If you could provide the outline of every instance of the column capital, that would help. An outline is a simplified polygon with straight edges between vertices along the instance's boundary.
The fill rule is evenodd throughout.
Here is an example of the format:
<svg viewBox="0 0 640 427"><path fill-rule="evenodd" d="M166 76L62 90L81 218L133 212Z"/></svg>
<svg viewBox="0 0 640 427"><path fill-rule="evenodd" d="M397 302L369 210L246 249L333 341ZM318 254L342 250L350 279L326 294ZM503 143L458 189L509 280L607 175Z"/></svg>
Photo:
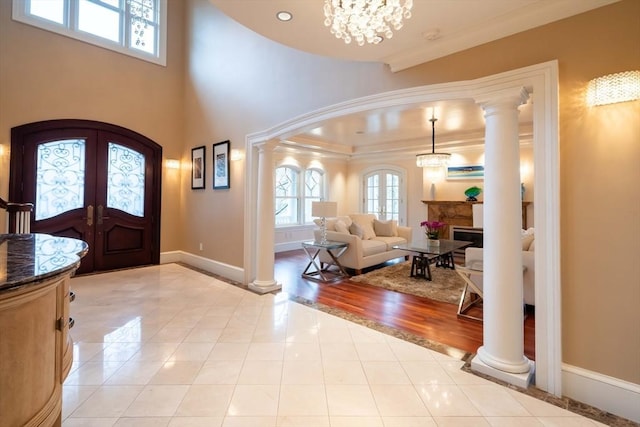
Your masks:
<svg viewBox="0 0 640 427"><path fill-rule="evenodd" d="M480 105L484 110L501 107L509 107L516 108L526 103L530 96L528 91L523 87L513 87L515 88L502 89L500 90L484 92L474 97L476 103Z"/></svg>
<svg viewBox="0 0 640 427"><path fill-rule="evenodd" d="M272 151L278 146L278 142L274 140L265 140L267 141L262 141L254 144L254 146L259 149L258 150L263 152L266 151Z"/></svg>

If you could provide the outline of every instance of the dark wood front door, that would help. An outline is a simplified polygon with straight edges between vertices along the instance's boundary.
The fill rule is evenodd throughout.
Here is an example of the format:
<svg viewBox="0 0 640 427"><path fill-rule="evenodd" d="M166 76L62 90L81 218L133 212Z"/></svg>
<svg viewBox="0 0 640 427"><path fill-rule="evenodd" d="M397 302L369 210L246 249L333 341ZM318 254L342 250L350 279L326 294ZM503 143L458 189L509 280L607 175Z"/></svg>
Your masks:
<svg viewBox="0 0 640 427"><path fill-rule="evenodd" d="M10 200L34 203L31 219L31 231L81 239L89 244L89 252L83 259L78 273L83 273L159 263L160 187L162 148L144 136L123 128L105 123L80 120L56 120L29 124L12 129Z"/></svg>

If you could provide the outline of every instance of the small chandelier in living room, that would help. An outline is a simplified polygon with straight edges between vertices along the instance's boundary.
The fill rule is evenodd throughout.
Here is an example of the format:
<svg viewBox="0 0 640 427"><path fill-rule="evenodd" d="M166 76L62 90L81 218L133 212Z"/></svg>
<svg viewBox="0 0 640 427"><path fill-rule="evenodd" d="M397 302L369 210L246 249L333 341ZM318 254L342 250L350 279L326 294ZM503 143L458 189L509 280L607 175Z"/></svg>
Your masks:
<svg viewBox="0 0 640 427"><path fill-rule="evenodd" d="M399 30L403 25L403 19L410 19L413 0L325 0L324 8L325 20L325 26L330 27L331 33L348 44L354 39L360 47L366 43L378 44L385 38L389 39L393 37L393 30Z"/></svg>
<svg viewBox="0 0 640 427"><path fill-rule="evenodd" d="M428 153L418 154L416 157L416 163L418 167L440 167L445 166L448 164L451 154L447 153L435 153L435 122L438 120L433 116L429 120L432 124L432 152Z"/></svg>

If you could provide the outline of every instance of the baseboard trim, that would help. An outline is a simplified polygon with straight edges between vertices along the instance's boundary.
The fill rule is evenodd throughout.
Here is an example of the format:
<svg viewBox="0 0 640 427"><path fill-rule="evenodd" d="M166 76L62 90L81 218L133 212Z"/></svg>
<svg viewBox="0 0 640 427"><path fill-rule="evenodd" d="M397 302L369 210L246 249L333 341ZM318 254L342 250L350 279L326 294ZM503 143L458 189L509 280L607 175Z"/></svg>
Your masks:
<svg viewBox="0 0 640 427"><path fill-rule="evenodd" d="M570 398L640 424L640 412L638 412L638 404L640 400L640 385L567 364L562 364L562 394Z"/></svg>
<svg viewBox="0 0 640 427"><path fill-rule="evenodd" d="M189 265L203 270L213 274L218 275L236 282L243 283L244 281L244 269L239 267L234 266L182 251L173 251L169 252L163 252L160 256L160 263L162 264L178 262L182 262Z"/></svg>
<svg viewBox="0 0 640 427"><path fill-rule="evenodd" d="M302 241L295 241L291 242L279 243L275 245L275 253L285 252L286 251L297 250L302 249L302 243L304 240Z"/></svg>

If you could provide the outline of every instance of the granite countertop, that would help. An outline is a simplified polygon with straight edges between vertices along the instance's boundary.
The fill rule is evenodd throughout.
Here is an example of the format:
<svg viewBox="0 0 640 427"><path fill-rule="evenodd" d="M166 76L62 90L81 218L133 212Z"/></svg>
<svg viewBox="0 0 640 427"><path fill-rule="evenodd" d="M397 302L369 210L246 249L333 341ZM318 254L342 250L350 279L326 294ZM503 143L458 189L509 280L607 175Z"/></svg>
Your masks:
<svg viewBox="0 0 640 427"><path fill-rule="evenodd" d="M81 259L88 251L88 244L81 240L44 234L0 234L0 292L11 290L37 282L78 268Z"/></svg>

